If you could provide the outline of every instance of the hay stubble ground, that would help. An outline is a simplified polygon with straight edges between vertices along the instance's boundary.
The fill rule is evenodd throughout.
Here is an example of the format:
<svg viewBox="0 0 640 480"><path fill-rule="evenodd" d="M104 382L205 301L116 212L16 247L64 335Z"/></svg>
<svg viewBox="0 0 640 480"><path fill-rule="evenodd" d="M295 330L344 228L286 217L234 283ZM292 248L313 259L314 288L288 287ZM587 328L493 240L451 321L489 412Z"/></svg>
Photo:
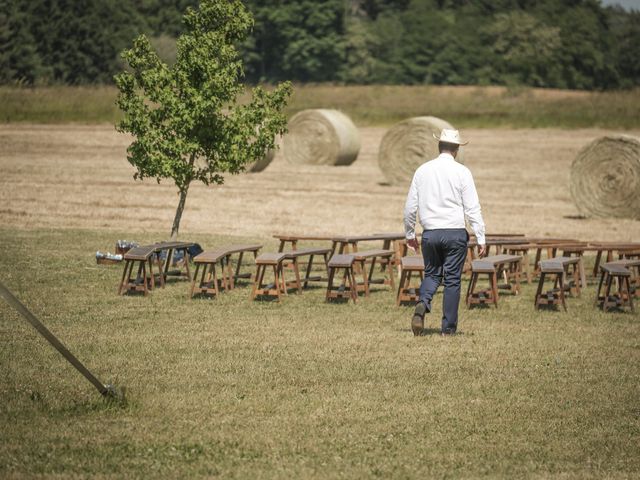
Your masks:
<svg viewBox="0 0 640 480"><path fill-rule="evenodd" d="M135 183L132 177L134 170L126 160L127 137L119 134L110 126L50 126L0 125L1 224L18 228L90 228L141 231L169 231L177 203L177 192L169 180L158 186L153 179ZM207 187L201 184L192 184L181 226L182 235L197 233L268 236L276 233L363 234L380 231L402 231L402 207L408 186L388 186L377 164L377 150L385 128L361 128L362 150L356 162L347 167L288 165L280 152L266 170L260 173L229 176L223 186ZM571 219L578 213L569 192L569 168L579 149L594 139L610 131L593 129L577 130L540 129L515 130L465 129L462 134L472 141L465 151L465 161L474 174L489 232L519 232L534 236L558 236L588 240L611 240L630 241L640 239L640 221L613 219Z"/></svg>

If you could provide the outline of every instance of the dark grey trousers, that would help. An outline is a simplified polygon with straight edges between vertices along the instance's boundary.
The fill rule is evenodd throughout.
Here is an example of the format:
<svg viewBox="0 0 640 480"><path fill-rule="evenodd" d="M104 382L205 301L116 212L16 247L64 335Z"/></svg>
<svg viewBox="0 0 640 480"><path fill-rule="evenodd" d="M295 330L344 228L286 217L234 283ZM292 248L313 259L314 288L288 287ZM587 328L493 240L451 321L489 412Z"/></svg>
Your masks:
<svg viewBox="0 0 640 480"><path fill-rule="evenodd" d="M420 287L420 300L425 303L429 311L431 310L431 302L440 284L444 283L442 328L443 332L456 332L458 320L458 311L461 289L461 275L467 250L468 236L466 229L439 229L437 230L425 230L422 235L421 247L425 266L425 275Z"/></svg>

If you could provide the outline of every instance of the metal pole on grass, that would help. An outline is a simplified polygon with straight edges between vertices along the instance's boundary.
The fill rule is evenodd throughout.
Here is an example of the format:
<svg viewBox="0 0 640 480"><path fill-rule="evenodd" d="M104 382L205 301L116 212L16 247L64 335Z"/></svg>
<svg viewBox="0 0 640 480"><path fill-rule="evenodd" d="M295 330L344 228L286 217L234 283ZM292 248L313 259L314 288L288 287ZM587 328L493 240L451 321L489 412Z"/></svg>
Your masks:
<svg viewBox="0 0 640 480"><path fill-rule="evenodd" d="M104 396L116 398L121 395L117 391L113 385L106 385L99 381L68 349L39 321L0 281L0 294L8 304L14 308L71 364Z"/></svg>

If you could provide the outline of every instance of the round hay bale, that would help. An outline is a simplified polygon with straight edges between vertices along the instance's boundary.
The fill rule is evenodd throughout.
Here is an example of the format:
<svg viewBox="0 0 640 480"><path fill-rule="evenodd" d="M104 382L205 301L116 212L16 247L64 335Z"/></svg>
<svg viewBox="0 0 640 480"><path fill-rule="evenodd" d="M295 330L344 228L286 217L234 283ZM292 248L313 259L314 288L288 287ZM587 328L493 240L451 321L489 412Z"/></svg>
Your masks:
<svg viewBox="0 0 640 480"><path fill-rule="evenodd" d="M263 171L271 162L275 156L275 150L270 148L262 158L255 161L246 165L246 172L255 173Z"/></svg>
<svg viewBox="0 0 640 480"><path fill-rule="evenodd" d="M570 172L570 190L575 203L581 214L599 217L606 217L640 219L640 138L623 135L614 135L597 138L580 150L572 164Z"/></svg>
<svg viewBox="0 0 640 480"><path fill-rule="evenodd" d="M378 155L378 164L388 182L393 185L408 184L412 179L416 169L425 162L439 156L438 141L434 138L433 133L439 136L443 128L453 129L454 127L444 120L431 116L423 116L407 119L397 124L387 131L380 144ZM464 148L460 147L457 157L458 162L462 163Z"/></svg>
<svg viewBox="0 0 640 480"><path fill-rule="evenodd" d="M322 109L311 109L301 111L292 117L288 124L288 132L284 137L284 156L288 162L296 164L323 165L349 165L356 160L360 147L360 135L358 130L351 120L344 114L336 110Z"/></svg>

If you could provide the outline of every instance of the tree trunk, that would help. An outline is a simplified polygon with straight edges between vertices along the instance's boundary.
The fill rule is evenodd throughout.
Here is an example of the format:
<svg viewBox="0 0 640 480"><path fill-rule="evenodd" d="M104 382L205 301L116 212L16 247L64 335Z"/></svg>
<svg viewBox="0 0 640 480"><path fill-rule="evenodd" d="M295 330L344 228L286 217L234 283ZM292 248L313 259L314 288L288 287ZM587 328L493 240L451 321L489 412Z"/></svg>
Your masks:
<svg viewBox="0 0 640 480"><path fill-rule="evenodd" d="M178 236L179 226L184 208L189 187L189 182L184 187L180 189L180 197L177 209L174 218L171 234L171 241L176 241Z"/></svg>
<svg viewBox="0 0 640 480"><path fill-rule="evenodd" d="M176 241L178 236L179 226L186 201L186 199L190 183L193 177L189 176L185 181L184 184L179 185L180 198L176 212L174 218L171 234L171 241ZM190 156L188 164L192 171L196 157L195 153Z"/></svg>

